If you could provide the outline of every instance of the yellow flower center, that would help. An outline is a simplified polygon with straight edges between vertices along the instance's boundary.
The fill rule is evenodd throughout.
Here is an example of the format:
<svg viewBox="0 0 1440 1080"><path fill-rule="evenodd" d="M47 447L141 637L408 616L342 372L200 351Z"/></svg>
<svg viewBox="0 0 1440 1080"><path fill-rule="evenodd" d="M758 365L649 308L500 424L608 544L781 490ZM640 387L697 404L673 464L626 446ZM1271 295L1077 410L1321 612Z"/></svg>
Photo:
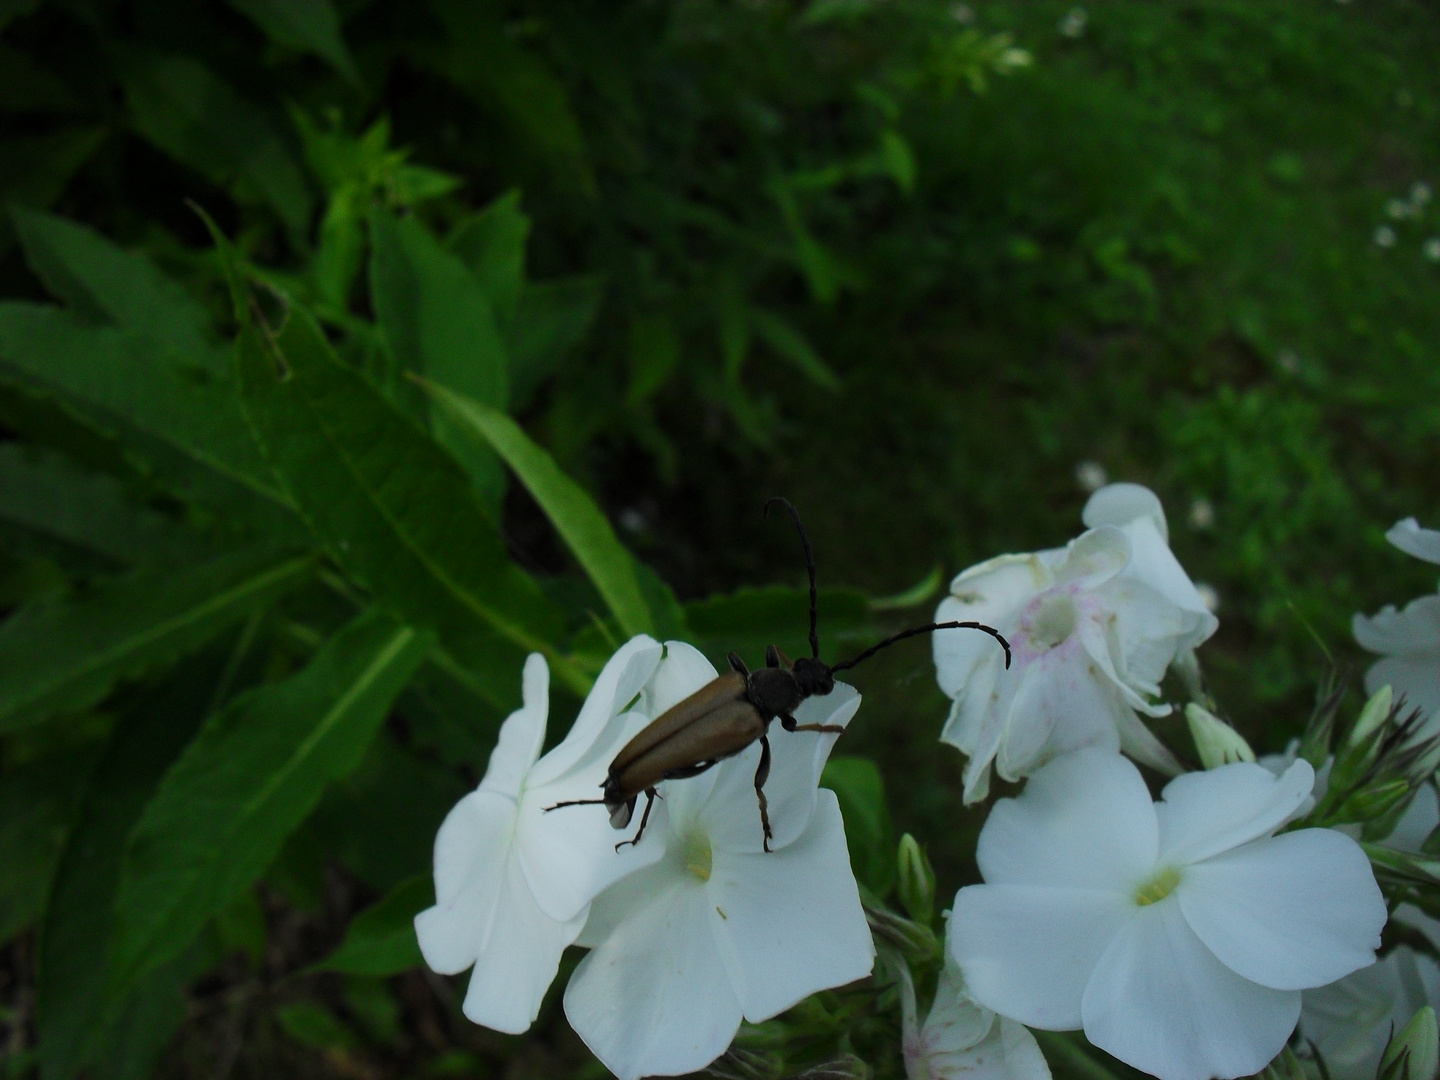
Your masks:
<svg viewBox="0 0 1440 1080"><path fill-rule="evenodd" d="M1181 876L1178 870L1171 867L1164 867L1138 889L1135 895L1136 905L1145 906L1155 904L1170 894L1181 881Z"/></svg>
<svg viewBox="0 0 1440 1080"><path fill-rule="evenodd" d="M685 868L701 881L708 881L712 871L712 849L707 835L699 830L690 834L683 847L682 855Z"/></svg>

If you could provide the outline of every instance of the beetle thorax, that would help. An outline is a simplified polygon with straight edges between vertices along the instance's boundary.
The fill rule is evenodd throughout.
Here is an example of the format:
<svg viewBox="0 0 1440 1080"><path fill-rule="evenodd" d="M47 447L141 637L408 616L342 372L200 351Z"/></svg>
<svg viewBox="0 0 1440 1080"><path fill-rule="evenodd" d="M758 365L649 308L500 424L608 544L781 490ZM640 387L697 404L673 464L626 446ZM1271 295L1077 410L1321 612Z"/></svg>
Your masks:
<svg viewBox="0 0 1440 1080"><path fill-rule="evenodd" d="M791 714L806 696L792 672L782 668L761 668L750 673L747 688L747 695L750 701L767 720L781 714Z"/></svg>

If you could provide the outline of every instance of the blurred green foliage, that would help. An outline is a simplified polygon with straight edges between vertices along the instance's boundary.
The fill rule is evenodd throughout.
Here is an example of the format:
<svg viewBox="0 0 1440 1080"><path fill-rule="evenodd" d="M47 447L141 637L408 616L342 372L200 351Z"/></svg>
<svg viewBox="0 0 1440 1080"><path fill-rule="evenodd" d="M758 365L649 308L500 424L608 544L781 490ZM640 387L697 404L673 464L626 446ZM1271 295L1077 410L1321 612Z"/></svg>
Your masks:
<svg viewBox="0 0 1440 1080"><path fill-rule="evenodd" d="M1415 0L1144 3L638 0L0 0L0 734L0 924L13 1075L435 1075L593 1075L595 1066L549 1005L524 1046L465 1024L452 985L416 972L407 916L429 902L424 878L438 821L483 771L499 720L517 703L523 653L545 651L556 675L555 738L613 645L635 631L694 639L711 655L805 650L803 567L793 533L759 517L764 496L785 493L802 508L821 559L821 643L831 659L924 614L946 572L1000 552L1057 545L1079 531L1081 462L1160 492L1181 562L1219 593L1222 631L1203 653L1217 699L1261 749L1300 732L1321 659L1307 626L1349 660L1348 617L1434 586L1381 538L1396 517L1440 518L1440 213L1427 185L1440 184L1440 18ZM866 717L826 776L845 806L858 873L877 894L892 888L896 831L925 839L944 897L965 878L978 818L959 810L956 756L933 749L944 707L920 644L865 668ZM847 1014L844 998L815 1002L803 1023L832 1034ZM869 1020L858 1046L885 1045Z"/></svg>

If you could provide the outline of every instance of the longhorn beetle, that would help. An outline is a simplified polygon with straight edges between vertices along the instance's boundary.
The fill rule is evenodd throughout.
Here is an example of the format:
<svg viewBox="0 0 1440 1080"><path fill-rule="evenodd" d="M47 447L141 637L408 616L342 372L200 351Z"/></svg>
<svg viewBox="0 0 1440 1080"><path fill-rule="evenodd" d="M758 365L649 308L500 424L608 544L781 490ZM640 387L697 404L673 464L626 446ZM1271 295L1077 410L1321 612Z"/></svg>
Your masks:
<svg viewBox="0 0 1440 1080"><path fill-rule="evenodd" d="M761 756L754 780L767 853L773 835L763 788L770 770L769 722L778 717L785 731L843 732L839 725L800 724L792 713L807 697L828 695L835 687L834 673L852 668L887 647L909 637L946 629L974 629L990 634L1004 648L1006 669L1011 665L1011 650L1005 638L994 628L977 622L943 622L914 627L894 634L844 662L829 667L821 660L817 628L816 567L812 547L797 509L783 497L773 497L764 504L767 517L771 504L781 504L792 516L803 544L809 580L809 641L813 655L792 662L773 645L766 646L766 667L752 672L734 651L727 655L732 671L718 677L652 721L622 748L610 765L599 799L564 801L545 808L546 812L568 806L604 805L616 830L625 828L631 820L638 797L643 793L647 799L636 836L614 846L636 845L644 834L660 782L695 777L759 740Z"/></svg>

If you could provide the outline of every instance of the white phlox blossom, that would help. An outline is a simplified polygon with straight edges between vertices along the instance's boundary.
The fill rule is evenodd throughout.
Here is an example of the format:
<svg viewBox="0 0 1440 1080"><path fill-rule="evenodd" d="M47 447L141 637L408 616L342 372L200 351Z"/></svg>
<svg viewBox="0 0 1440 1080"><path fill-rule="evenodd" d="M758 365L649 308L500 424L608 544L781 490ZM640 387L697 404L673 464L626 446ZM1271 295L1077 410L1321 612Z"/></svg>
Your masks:
<svg viewBox="0 0 1440 1080"><path fill-rule="evenodd" d="M949 947L976 1002L1031 1027L1058 1030L1082 1028L1092 1044L1162 1080L1232 1078L1258 1072L1283 1048L1298 1019L1302 990L1323 986L1373 962L1387 911L1367 858L1356 842L1333 829L1307 829L1271 835L1311 793L1314 771L1301 759L1277 777L1258 765L1241 762L1175 778L1155 803L1136 767L1118 754L1088 748L1057 759L1033 775L1020 797L998 801L981 833L976 856L986 884L961 889L954 904Z"/></svg>
<svg viewBox="0 0 1440 1080"><path fill-rule="evenodd" d="M1332 1080L1373 1080L1391 1032L1398 1032L1423 1005L1440 1006L1440 964L1402 944L1381 960L1325 987L1304 991L1298 1036L1301 1053L1308 1052L1313 1043Z"/></svg>
<svg viewBox="0 0 1440 1080"><path fill-rule="evenodd" d="M1031 1032L1023 1025L976 1004L966 990L962 973L948 952L937 986L935 997L923 1025L919 1024L913 979L903 960L899 962L904 1054L907 1080L1051 1080L1051 1072Z"/></svg>
<svg viewBox="0 0 1440 1080"><path fill-rule="evenodd" d="M1413 600L1399 611L1392 605L1387 605L1371 618L1357 613L1352 617L1352 632L1361 647L1385 657L1369 667L1365 677L1366 692L1373 693L1386 684L1392 685L1397 695L1403 694L1409 706L1421 709L1427 720L1423 733L1429 735L1440 731L1440 595L1432 594ZM1422 529L1413 517L1398 523L1387 532L1386 538L1401 551L1429 562L1440 563L1440 531Z"/></svg>
<svg viewBox="0 0 1440 1080"><path fill-rule="evenodd" d="M548 712L548 666L538 653L527 658L523 675L523 706L505 721L482 783L452 809L438 832L433 856L437 904L415 917L416 934L425 960L435 971L451 975L474 966L462 1010L472 1021L507 1033L522 1033L533 1022L565 948L576 940L587 918L591 899L615 879L661 858L664 852L663 808L658 805L642 843L615 851L616 836L602 807L577 807L546 814L544 808L565 800L596 798L612 757L633 734L675 701L660 643L642 635L631 640L606 664L564 741L541 758Z"/></svg>
<svg viewBox="0 0 1440 1080"><path fill-rule="evenodd" d="M1177 763L1139 717L1167 715L1172 707L1155 701L1165 670L1181 651L1192 650L1216 630L1217 622L1169 550L1164 515L1154 494L1137 484L1112 484L1094 493L1083 514L1089 530L1064 548L996 557L960 573L936 611L936 621L975 620L995 627L1012 643L1014 666L1005 671L1002 653L979 635L939 632L932 637L939 685L955 701L940 738L969 755L963 780L965 803L980 801L988 794L991 764L1005 780L1019 780L1058 755L1089 745L1121 751L1165 771L1179 772Z"/></svg>
<svg viewBox="0 0 1440 1080"><path fill-rule="evenodd" d="M565 1015L589 1048L620 1080L701 1070L727 1049L741 1022L767 1020L815 992L865 977L874 965L874 947L850 865L842 820L834 793L816 788L836 734L771 730L772 763L765 791L775 838L765 853L754 782L761 751L757 744L696 777L666 783L662 791L668 816L652 820L650 828L666 834L664 858L616 883L595 899L579 944L593 948L576 969L564 996ZM839 683L831 695L807 699L794 714L801 723L848 724L861 700L852 687ZM671 643L669 663L679 691L689 694L717 676L698 651Z"/></svg>

